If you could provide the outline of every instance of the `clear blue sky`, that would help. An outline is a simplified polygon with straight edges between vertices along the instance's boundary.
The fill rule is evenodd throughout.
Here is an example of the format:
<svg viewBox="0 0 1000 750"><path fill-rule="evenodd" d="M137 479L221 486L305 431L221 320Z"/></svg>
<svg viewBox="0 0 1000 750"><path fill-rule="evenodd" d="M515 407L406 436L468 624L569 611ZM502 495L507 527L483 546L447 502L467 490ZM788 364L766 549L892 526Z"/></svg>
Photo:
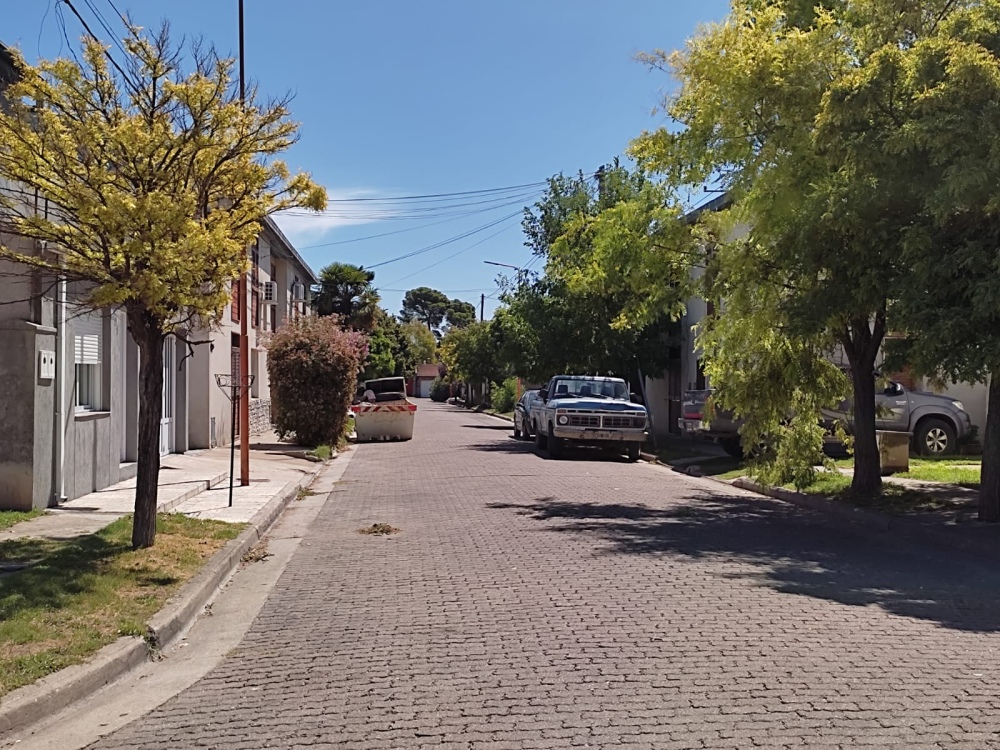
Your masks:
<svg viewBox="0 0 1000 750"><path fill-rule="evenodd" d="M633 58L641 50L679 48L701 23L721 19L728 7L726 0L621 0L508 0L490 3L465 0L355 2L246 0L246 67L264 94L294 93L293 116L302 124L301 139L287 158L294 168L308 170L336 198L437 194L537 183L558 172L591 171L624 151L630 139L662 122L650 112L672 81L663 73L648 71ZM441 242L509 216L520 204L501 208L499 200L474 207L416 212L421 220L399 218L400 204L338 204L324 217L284 217L278 220L315 271L333 260L370 265ZM398 313L403 290L424 284L479 305L480 293L493 294L498 268L483 264L484 259L521 266L531 259L515 217L459 241L375 269L385 308ZM177 34L202 35L225 54L237 51L237 0L114 0L114 5L148 28L168 17ZM29 60L68 54L57 11L60 7L70 39L76 46L83 27L59 0L24 0L6 5L0 42L18 46ZM72 1L97 34L107 38L85 0ZM110 0L89 0L117 31ZM314 247L401 229L413 230L365 241ZM481 207L491 210L468 216L456 215ZM496 305L495 298L486 301L487 318Z"/></svg>

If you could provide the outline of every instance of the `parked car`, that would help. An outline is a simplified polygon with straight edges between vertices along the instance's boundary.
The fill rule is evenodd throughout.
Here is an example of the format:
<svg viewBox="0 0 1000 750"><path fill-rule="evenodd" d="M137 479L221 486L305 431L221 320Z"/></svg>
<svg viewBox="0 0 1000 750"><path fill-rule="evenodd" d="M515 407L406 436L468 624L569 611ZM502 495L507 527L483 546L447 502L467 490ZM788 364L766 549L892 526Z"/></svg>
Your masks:
<svg viewBox="0 0 1000 750"><path fill-rule="evenodd" d="M592 445L627 455L630 460L638 460L642 446L647 437L647 411L643 405L631 402L628 387L624 380L617 378L575 375L560 375L552 378L547 386L539 390L540 403L533 404L530 414L537 447L548 451L551 458L559 458L568 445Z"/></svg>
<svg viewBox="0 0 1000 750"><path fill-rule="evenodd" d="M517 402L515 406L513 420L513 435L515 439L530 439L532 436L532 429L530 413L534 404L539 401L538 394L539 390L526 390Z"/></svg>
<svg viewBox="0 0 1000 750"><path fill-rule="evenodd" d="M882 390L876 391L876 429L891 432L907 432L912 434L912 449L920 455L941 456L956 453L959 440L970 434L972 427L971 420L962 403L948 396L910 390L895 382L891 382ZM706 405L712 390L685 391L683 403L682 417L677 421L683 433L715 439L730 455L738 457L743 455L739 432L742 421L735 419L731 413L717 408L711 422L707 421ZM849 425L848 413L851 407L849 401L845 401L838 410L823 411L824 422L844 421Z"/></svg>

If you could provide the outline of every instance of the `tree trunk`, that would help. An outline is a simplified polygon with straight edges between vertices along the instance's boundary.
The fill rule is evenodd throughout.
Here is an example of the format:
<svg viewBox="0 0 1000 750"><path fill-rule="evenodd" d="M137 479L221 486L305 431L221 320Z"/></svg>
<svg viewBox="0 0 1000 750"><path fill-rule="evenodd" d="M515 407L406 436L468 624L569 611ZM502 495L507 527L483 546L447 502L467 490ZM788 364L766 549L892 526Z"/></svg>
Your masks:
<svg viewBox="0 0 1000 750"><path fill-rule="evenodd" d="M851 489L854 495L873 498L880 493L882 484L879 452L876 435L876 426L875 381L872 367L860 361L857 365L851 362L851 377L853 389L853 401L854 473Z"/></svg>
<svg viewBox="0 0 1000 750"><path fill-rule="evenodd" d="M983 448L979 508L979 521L990 522L1000 521L1000 370L991 373L988 400L988 411L983 440Z"/></svg>
<svg viewBox="0 0 1000 750"><path fill-rule="evenodd" d="M163 376L163 355L164 335L157 324L144 312L134 314L130 311L129 326L140 352L139 384L139 406L137 460L137 476L132 538L132 549L152 547L155 539L158 491L158 476L160 465L160 436L162 412Z"/></svg>

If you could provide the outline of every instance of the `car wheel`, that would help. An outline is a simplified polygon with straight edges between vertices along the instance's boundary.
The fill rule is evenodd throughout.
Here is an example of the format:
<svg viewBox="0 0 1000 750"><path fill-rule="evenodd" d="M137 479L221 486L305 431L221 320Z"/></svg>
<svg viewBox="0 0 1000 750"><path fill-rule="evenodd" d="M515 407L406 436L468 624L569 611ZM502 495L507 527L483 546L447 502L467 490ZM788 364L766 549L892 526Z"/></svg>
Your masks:
<svg viewBox="0 0 1000 750"><path fill-rule="evenodd" d="M926 419L919 424L916 436L916 444L917 452L926 456L938 456L951 455L957 451L957 437L954 429L950 423L940 419Z"/></svg>
<svg viewBox="0 0 1000 750"><path fill-rule="evenodd" d="M530 422L526 421L523 426L524 439L528 440L532 439L532 425Z"/></svg>
<svg viewBox="0 0 1000 750"><path fill-rule="evenodd" d="M641 445L638 443L632 443L628 445L626 453L627 459L631 462L635 462L639 460L641 452Z"/></svg>
<svg viewBox="0 0 1000 750"><path fill-rule="evenodd" d="M546 436L541 433L542 432L536 430L535 435L535 445L538 450L545 450L548 446L548 442Z"/></svg>
<svg viewBox="0 0 1000 750"><path fill-rule="evenodd" d="M516 415L513 420L513 435L514 439L518 440L522 439L522 432L519 425Z"/></svg>

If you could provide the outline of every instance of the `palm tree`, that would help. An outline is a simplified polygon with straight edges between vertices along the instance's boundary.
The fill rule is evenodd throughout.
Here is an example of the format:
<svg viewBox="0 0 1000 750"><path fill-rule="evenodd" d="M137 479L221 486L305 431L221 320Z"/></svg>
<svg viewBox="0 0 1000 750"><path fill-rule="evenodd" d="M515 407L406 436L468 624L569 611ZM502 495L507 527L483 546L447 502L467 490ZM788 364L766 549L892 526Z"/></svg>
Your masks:
<svg viewBox="0 0 1000 750"><path fill-rule="evenodd" d="M333 262L321 270L319 285L315 288L313 296L313 306L319 316L338 315L346 327L370 332L375 324L380 297L372 285L375 273L360 266L347 263Z"/></svg>

